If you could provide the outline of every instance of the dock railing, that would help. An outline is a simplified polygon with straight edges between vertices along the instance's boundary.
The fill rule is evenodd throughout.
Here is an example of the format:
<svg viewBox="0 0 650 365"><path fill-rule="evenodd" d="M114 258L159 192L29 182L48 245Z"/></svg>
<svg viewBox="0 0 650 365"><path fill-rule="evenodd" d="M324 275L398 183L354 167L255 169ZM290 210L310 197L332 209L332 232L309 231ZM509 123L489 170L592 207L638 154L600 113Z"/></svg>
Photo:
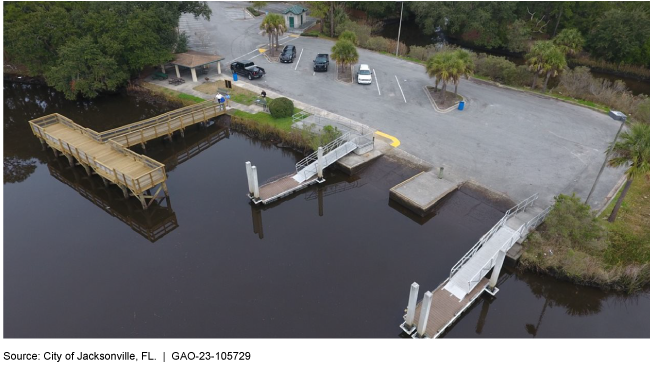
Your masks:
<svg viewBox="0 0 650 365"><path fill-rule="evenodd" d="M471 291L473 285L479 282L488 271L495 265L499 251L508 251L515 243L515 242L530 230L536 228L552 210L553 206L553 204L521 226L495 253L490 259L474 277L468 281L468 291Z"/></svg>
<svg viewBox="0 0 650 365"><path fill-rule="evenodd" d="M484 244L502 227L504 226L508 219L521 211L525 211L527 207L533 204L538 197L538 194L536 193L518 204L506 212L506 213L487 233L483 235L475 245L453 266L450 272L450 278L468 261L473 257L476 252L481 249Z"/></svg>
<svg viewBox="0 0 650 365"><path fill-rule="evenodd" d="M348 142L350 138L350 133L346 133L331 142L323 146L323 155L327 155L330 152L334 151L335 149ZM317 150L297 163L296 164L296 173L300 172L300 171L314 162L318 159Z"/></svg>

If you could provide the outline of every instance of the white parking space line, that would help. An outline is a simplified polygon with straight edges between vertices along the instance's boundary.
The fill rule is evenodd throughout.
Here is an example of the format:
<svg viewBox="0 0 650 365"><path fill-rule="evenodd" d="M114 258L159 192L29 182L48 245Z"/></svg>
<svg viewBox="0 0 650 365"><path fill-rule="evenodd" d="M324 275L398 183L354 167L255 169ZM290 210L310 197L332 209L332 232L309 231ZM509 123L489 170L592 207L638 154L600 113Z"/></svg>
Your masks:
<svg viewBox="0 0 650 365"><path fill-rule="evenodd" d="M233 59L232 59L231 63L232 62L238 59L254 52L258 51L260 50L256 49L252 51L240 56Z"/></svg>
<svg viewBox="0 0 650 365"><path fill-rule="evenodd" d="M304 49L305 48L301 49L301 54L300 52L299 58L294 69L295 70L297 70L297 68L301 59L301 57Z"/></svg>
<svg viewBox="0 0 650 365"><path fill-rule="evenodd" d="M379 95L381 96L381 91L380 91L378 79L374 69L373 68L373 73L375 77L375 80Z"/></svg>
<svg viewBox="0 0 650 365"><path fill-rule="evenodd" d="M265 46L269 44L265 43L263 44L262 44L255 49L247 53L237 57L233 59L232 59L231 63L232 62L240 58L260 50L257 48L262 48L260 47ZM278 40L281 41L291 37L288 36L280 39ZM260 55L255 55L257 56L251 57L251 59L259 56ZM284 45L284 43L280 43L279 45Z"/></svg>
<svg viewBox="0 0 650 365"><path fill-rule="evenodd" d="M398 84L398 86L400 90L403 97L405 103L407 103L407 102L402 89L398 79L396 75L395 76L396 80Z"/></svg>

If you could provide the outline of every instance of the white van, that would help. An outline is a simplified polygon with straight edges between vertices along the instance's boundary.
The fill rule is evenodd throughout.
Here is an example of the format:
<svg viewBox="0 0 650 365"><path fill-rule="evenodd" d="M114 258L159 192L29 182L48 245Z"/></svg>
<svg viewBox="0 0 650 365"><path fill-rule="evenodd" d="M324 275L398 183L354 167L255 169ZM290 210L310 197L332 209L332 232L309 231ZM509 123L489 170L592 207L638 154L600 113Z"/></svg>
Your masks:
<svg viewBox="0 0 650 365"><path fill-rule="evenodd" d="M358 84L371 84L372 82L372 74L370 69L368 65L366 64L361 64L357 73L357 80Z"/></svg>

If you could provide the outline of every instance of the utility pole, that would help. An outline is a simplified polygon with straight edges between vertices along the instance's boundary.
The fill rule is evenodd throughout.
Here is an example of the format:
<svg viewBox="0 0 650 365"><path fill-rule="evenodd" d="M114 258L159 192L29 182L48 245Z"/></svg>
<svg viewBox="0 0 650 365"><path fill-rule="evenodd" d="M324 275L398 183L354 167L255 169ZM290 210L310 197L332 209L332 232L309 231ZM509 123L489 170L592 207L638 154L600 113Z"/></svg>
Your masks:
<svg viewBox="0 0 650 365"><path fill-rule="evenodd" d="M585 204L588 204L588 202L592 194L607 163L609 158L609 156L611 153L611 148L607 153L604 161L602 165L594 183L585 201ZM626 118L623 118L621 122L621 126L619 128L612 144L612 147L616 142L618 137L626 121Z"/></svg>
<svg viewBox="0 0 650 365"><path fill-rule="evenodd" d="M398 31L397 45L396 52L396 56L398 57L400 41L401 28L403 9L403 3L402 1L400 16L400 21Z"/></svg>

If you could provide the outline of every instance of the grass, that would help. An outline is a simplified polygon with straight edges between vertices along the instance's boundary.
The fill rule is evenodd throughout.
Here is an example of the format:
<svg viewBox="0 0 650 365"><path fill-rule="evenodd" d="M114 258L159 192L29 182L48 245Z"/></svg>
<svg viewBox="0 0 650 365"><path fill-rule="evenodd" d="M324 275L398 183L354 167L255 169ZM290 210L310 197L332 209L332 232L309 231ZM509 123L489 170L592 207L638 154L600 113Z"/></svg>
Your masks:
<svg viewBox="0 0 650 365"><path fill-rule="evenodd" d="M190 105L205 101L205 99L183 93L147 82L142 82L141 86L157 94L164 96L166 99L174 101L179 101L183 103L183 105Z"/></svg>
<svg viewBox="0 0 650 365"><path fill-rule="evenodd" d="M259 95L253 92L246 89L241 88L235 85L234 85L230 92L231 100L237 103L248 105L252 105L259 96ZM193 89L203 93L212 96L216 95L219 88L225 89L226 88L224 80L219 80L215 82L206 83L199 85ZM266 98L269 100L271 98Z"/></svg>
<svg viewBox="0 0 650 365"><path fill-rule="evenodd" d="M620 191L600 216L609 231L609 240L610 244L604 255L606 262L610 265L618 265L650 263L650 181L640 177L633 182L622 204L615 222L611 223L606 221L620 195Z"/></svg>
<svg viewBox="0 0 650 365"><path fill-rule="evenodd" d="M233 110L232 115L245 119L254 121L258 123L272 126L284 131L291 131L291 127L293 123L292 117L280 118L274 118L269 114L264 112L260 112L253 114L246 112L238 110ZM294 108L294 114L300 112L301 110L297 108Z"/></svg>
<svg viewBox="0 0 650 365"><path fill-rule="evenodd" d="M247 7L247 9L252 15L256 17L261 15L262 13L256 10L255 8L251 7Z"/></svg>

